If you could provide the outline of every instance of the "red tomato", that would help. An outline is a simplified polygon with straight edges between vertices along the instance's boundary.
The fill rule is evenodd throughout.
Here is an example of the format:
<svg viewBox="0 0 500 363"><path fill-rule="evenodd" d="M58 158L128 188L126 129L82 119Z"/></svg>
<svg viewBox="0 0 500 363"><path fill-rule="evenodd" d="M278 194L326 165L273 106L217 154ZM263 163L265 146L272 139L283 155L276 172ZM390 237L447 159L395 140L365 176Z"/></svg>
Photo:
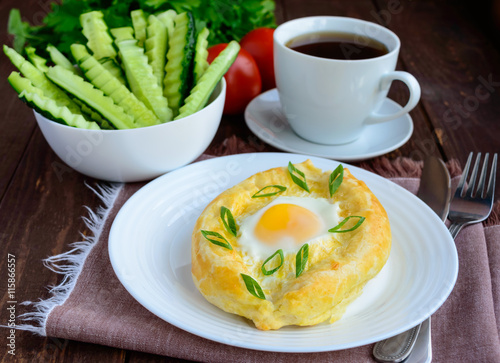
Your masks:
<svg viewBox="0 0 500 363"><path fill-rule="evenodd" d="M273 39L274 29L261 27L251 31L243 37L240 43L241 47L250 53L255 60L259 69L262 79L263 91L274 88L276 87L273 56Z"/></svg>
<svg viewBox="0 0 500 363"><path fill-rule="evenodd" d="M256 62L248 52L241 48L236 59L224 76L227 84L224 110L224 114L233 115L243 113L248 103L261 92L262 86L261 77ZM220 52L228 45L224 43L213 46L208 49L208 62L211 63Z"/></svg>

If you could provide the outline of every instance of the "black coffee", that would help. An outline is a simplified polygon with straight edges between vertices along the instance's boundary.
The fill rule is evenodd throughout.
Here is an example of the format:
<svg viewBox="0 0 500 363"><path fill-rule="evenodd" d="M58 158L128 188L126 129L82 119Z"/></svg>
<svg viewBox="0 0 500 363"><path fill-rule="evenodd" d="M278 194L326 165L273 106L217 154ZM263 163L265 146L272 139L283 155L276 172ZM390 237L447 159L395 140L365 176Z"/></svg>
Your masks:
<svg viewBox="0 0 500 363"><path fill-rule="evenodd" d="M318 32L299 36L289 41L286 46L296 51L312 56L331 59L346 60L360 60L378 57L388 53L387 47L379 41L362 35L358 35L350 33L332 32Z"/></svg>

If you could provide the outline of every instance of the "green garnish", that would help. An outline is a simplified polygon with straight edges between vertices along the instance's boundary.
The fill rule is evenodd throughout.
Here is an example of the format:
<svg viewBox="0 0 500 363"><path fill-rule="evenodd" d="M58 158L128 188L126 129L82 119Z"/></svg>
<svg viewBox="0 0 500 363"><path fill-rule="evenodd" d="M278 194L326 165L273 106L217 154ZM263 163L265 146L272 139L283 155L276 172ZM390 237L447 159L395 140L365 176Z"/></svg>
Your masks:
<svg viewBox="0 0 500 363"><path fill-rule="evenodd" d="M328 230L328 232L335 233L343 233L352 231L356 229L364 222L365 218L366 217L358 216L349 216L336 226ZM358 218L359 220L354 226L348 229L344 230L340 230L347 222L347 221L351 219L352 218Z"/></svg>
<svg viewBox="0 0 500 363"><path fill-rule="evenodd" d="M221 206L220 215L225 228L232 235L236 237L237 235L237 229L235 221L233 216L231 212L227 207L223 206Z"/></svg>
<svg viewBox="0 0 500 363"><path fill-rule="evenodd" d="M288 170L292 179L294 182L296 184L303 189L310 193L310 191L307 184L305 174L301 171L296 168L290 161L288 165ZM294 174L294 173L298 174L298 176Z"/></svg>
<svg viewBox="0 0 500 363"><path fill-rule="evenodd" d="M297 253L296 258L296 278L298 278L303 272L305 268L308 259L309 245L306 243L301 247Z"/></svg>
<svg viewBox="0 0 500 363"><path fill-rule="evenodd" d="M243 279L247 289L252 295L260 299L266 300L264 299L266 299L265 295L257 281L252 278L251 276L244 274L240 273Z"/></svg>
<svg viewBox="0 0 500 363"><path fill-rule="evenodd" d="M330 196L334 196L333 195L339 187L341 184L343 180L344 170L342 165L341 164L330 174L329 181L329 186Z"/></svg>
<svg viewBox="0 0 500 363"><path fill-rule="evenodd" d="M283 251L284 250L280 249L278 250L268 258L265 261L262 265L261 268L262 273L265 275L271 275L275 272L280 269L284 262L284 256ZM271 270L266 270L265 265L275 257L277 255L281 256L280 257L280 262L278 266Z"/></svg>
<svg viewBox="0 0 500 363"><path fill-rule="evenodd" d="M277 185L269 185L261 189L252 196L252 198L256 198L272 196L276 195L280 193L281 193L287 189L285 186ZM279 191L260 194L260 193L269 188L275 188Z"/></svg>
<svg viewBox="0 0 500 363"><path fill-rule="evenodd" d="M228 249L232 251L232 247L231 245L220 233L211 231L201 230L202 235L209 241L214 244ZM216 237L217 239L210 238L210 236Z"/></svg>

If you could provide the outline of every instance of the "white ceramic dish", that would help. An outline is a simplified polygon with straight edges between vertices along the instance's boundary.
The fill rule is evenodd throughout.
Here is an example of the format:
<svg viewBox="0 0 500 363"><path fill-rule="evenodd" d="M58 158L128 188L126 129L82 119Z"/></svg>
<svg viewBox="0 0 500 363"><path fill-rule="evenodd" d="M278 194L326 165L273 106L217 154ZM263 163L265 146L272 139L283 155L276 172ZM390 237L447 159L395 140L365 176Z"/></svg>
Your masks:
<svg viewBox="0 0 500 363"><path fill-rule="evenodd" d="M304 155L278 153L257 153L236 155L211 159L193 164L167 174L147 184L127 201L118 214L111 228L109 239L109 253L112 265L119 279L132 296L157 316L182 329L208 339L240 347L268 351L291 352L314 352L344 349L368 344L394 335L412 327L436 311L447 298L455 283L458 269L458 260L455 245L445 226L429 207L409 192L389 181L362 169L346 165L355 176L366 182L385 207L389 215L393 237L393 247L387 264L376 278L369 282L363 294L350 306L342 319L331 325L325 324L309 327L286 327L276 331L261 331L241 317L226 313L207 302L196 289L191 277L190 238L195 221L205 206L222 191L257 172L274 167L287 165L288 161L300 162L306 159ZM339 162L326 159L310 157L314 164L324 170L333 170Z"/></svg>
<svg viewBox="0 0 500 363"><path fill-rule="evenodd" d="M351 143L340 145L326 145L313 143L298 136L290 127L281 109L278 92L275 88L258 96L250 102L245 111L245 119L248 126L255 135L265 142L281 150L297 153L301 153L343 161L353 162L371 158L385 154L398 148L406 143L413 133L413 123L411 117L407 114L397 119L380 124L376 124L367 126L360 137ZM381 114L391 114L403 108L397 103L387 97L378 111Z"/></svg>
<svg viewBox="0 0 500 363"><path fill-rule="evenodd" d="M225 99L226 84L224 79L216 88L207 106L198 112L182 119L155 126L126 130L85 130L67 126L54 122L35 112L37 122L45 138L54 152L70 167L85 175L99 179L110 181L125 182L132 182L148 180L190 163L203 153L213 139L220 123Z"/></svg>

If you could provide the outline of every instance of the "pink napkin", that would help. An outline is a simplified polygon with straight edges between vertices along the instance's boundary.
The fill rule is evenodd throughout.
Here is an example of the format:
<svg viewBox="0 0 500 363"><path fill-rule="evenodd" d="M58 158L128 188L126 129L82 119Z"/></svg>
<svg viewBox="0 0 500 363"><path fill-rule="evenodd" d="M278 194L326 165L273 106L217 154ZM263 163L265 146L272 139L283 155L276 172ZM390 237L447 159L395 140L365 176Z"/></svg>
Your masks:
<svg viewBox="0 0 500 363"><path fill-rule="evenodd" d="M33 303L36 312L24 315L35 320L40 325L23 327L43 335L94 343L115 347L198 361L217 362L247 362L251 361L284 362L338 361L343 362L373 362L371 345L340 351L302 354L265 352L239 348L210 341L188 333L160 319L141 306L125 289L118 280L111 266L107 250L107 243L110 226L121 207L143 184L125 184L99 190L105 203L103 209L91 214L88 221L95 236L76 245L75 249L66 254L49 258L47 262L54 270L66 274L63 283L53 290L54 296L50 301ZM486 226L479 224L465 228L456 240L460 263L457 283L449 298L432 317L433 362L500 362L500 225L498 214L494 214ZM386 159L378 159L376 163L360 165L391 179L414 193L418 190L421 163L401 158L391 162ZM457 174L457 164L448 165L453 176ZM500 212L500 204L496 204L495 210Z"/></svg>

